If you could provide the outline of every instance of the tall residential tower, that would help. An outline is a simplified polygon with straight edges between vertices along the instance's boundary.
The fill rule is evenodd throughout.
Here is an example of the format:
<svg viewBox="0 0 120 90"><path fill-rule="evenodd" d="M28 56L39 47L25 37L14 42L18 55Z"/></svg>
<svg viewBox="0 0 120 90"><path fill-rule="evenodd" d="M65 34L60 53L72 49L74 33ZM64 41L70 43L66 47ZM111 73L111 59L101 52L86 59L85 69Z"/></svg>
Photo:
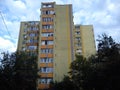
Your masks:
<svg viewBox="0 0 120 90"><path fill-rule="evenodd" d="M71 62L73 59L73 40L72 36L73 26L72 6L73 5L57 5L53 2L54 3L42 3L41 8L40 32L39 47L39 51L38 55L39 59L38 65L41 71L40 72L41 78L39 81L39 87L41 88L45 88L49 86L50 81L54 79L56 81L61 81L62 77L63 79L64 75L66 75L69 70L69 66Z"/></svg>
<svg viewBox="0 0 120 90"><path fill-rule="evenodd" d="M33 21L27 22L29 21L23 22L21 22L19 37L18 46L18 50L20 51L22 50L31 52L31 54L37 54L38 58L38 67L39 71L40 79L38 79L38 84L37 88L41 90L49 87L49 83L52 81L61 81L65 74L66 76L69 71L70 64L75 58L75 54L81 54L86 57L90 56L91 54L95 54L95 44L94 39L93 26L89 25L75 25L74 27L73 19L72 4L62 5L58 5L54 2L50 2L46 3L42 3L41 6L41 10L40 21Z"/></svg>

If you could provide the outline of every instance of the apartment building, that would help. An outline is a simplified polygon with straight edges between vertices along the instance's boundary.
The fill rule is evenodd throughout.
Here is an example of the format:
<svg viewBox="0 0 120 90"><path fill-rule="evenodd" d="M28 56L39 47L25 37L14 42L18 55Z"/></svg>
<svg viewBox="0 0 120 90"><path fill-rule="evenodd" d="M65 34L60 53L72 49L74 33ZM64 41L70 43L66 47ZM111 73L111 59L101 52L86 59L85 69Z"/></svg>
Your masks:
<svg viewBox="0 0 120 90"><path fill-rule="evenodd" d="M93 26L91 25L74 25L73 20L72 4L59 5L54 2L48 2L44 3L41 3L41 9L40 21L31 21L21 22L19 37L18 46L18 51L26 51L31 53L29 54L37 54L38 56L38 70L39 70L38 74L39 74L41 78L39 78L37 82L38 84L37 86L38 90L42 90L48 88L51 81L60 81L63 79L64 75L67 75L69 71L70 64L74 59L75 61L75 54L80 54L86 57L90 56L91 54L95 54L95 46L94 37Z"/></svg>
<svg viewBox="0 0 120 90"><path fill-rule="evenodd" d="M72 6L71 4L69 5L56 5L55 2L51 2L53 3L42 3L41 8L41 13L40 22L41 20L40 28L39 53L39 60L38 65L41 70L40 75L41 75L41 79L39 79L38 83L39 83L38 87L41 89L46 88L50 87L49 86L50 81L61 81L64 76L65 75L66 75L69 70L69 66L72 60L73 56L73 51L72 47L73 43L72 37L73 23Z"/></svg>
<svg viewBox="0 0 120 90"><path fill-rule="evenodd" d="M74 34L74 51L75 53L73 54L77 54L82 55L87 58L90 56L95 54L96 53L96 49L94 37L93 25L75 25Z"/></svg>
<svg viewBox="0 0 120 90"><path fill-rule="evenodd" d="M19 51L23 51L30 52L30 54L37 54L38 52L38 46L39 38L38 40L39 36L40 26L39 28L40 24L40 22L38 21L24 21L26 22L21 22L19 36L17 50Z"/></svg>

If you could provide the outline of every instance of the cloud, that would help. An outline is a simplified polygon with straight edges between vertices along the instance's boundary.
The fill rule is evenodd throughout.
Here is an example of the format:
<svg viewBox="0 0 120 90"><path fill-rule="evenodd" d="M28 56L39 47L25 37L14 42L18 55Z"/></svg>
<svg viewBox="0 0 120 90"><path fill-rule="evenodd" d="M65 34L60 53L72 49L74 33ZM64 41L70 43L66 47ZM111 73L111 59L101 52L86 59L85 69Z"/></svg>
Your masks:
<svg viewBox="0 0 120 90"><path fill-rule="evenodd" d="M12 52L16 51L16 43L11 42L9 39L7 39L0 37L0 43L1 41L0 48L1 48L0 51L5 52L3 51L8 51Z"/></svg>
<svg viewBox="0 0 120 90"><path fill-rule="evenodd" d="M114 0L71 0L74 1L70 3L73 3L74 19L75 24L93 24L94 28L95 36L96 39L98 35L105 33L112 36L117 41L119 41L120 35L119 37L120 33L120 28L119 30L120 26L119 24L120 22L120 14L119 10L120 6L120 1L118 0L112 1Z"/></svg>

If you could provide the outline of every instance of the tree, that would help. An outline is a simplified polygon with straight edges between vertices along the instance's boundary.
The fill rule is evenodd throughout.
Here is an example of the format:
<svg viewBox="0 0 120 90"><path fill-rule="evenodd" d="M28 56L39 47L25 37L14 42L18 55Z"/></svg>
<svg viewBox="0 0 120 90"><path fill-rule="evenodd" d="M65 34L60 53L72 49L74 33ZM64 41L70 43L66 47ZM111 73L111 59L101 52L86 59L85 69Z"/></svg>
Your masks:
<svg viewBox="0 0 120 90"><path fill-rule="evenodd" d="M1 61L0 68L0 90L8 90L8 88L12 90L14 90L15 86L16 86L15 83L15 77L14 79L15 71L15 67L14 69L15 63L15 54L13 53L14 54L9 54L8 52L6 53L2 53L3 57L0 61Z"/></svg>
<svg viewBox="0 0 120 90"><path fill-rule="evenodd" d="M21 52L17 52L16 57L16 62L15 67L16 75L17 89L18 90L25 90L23 89L28 90L35 90L36 88L36 79L38 78L37 71L38 73L37 66L37 56L33 55L30 56L29 53Z"/></svg>
<svg viewBox="0 0 120 90"><path fill-rule="evenodd" d="M15 53L10 54L8 53L3 53L3 58L1 59L0 72L0 89L3 90L8 90L8 88L12 90L36 90L36 81L38 77L37 72L38 72L37 67L37 57L34 55L30 56L29 53L23 52L17 52Z"/></svg>
<svg viewBox="0 0 120 90"><path fill-rule="evenodd" d="M93 73L93 69L90 61L87 60L87 59L80 55L76 55L76 60L71 63L71 65L70 69L71 69L69 73L70 73L71 78L74 84L78 86L77 87L80 89L78 90L84 90L85 89L89 90L91 88L89 84L91 83L88 83L92 81L91 80L89 77L91 77Z"/></svg>
<svg viewBox="0 0 120 90"><path fill-rule="evenodd" d="M77 85L78 88L79 86L79 90L120 90L120 58L120 44L116 43L112 38L111 36L106 36L108 35L104 34L97 40L98 42L98 50L96 55L92 56L87 59L81 56L76 56L76 60L71 63L71 69L70 73L73 83Z"/></svg>
<svg viewBox="0 0 120 90"><path fill-rule="evenodd" d="M99 76L97 77L101 79L97 81L98 83L98 81L103 83L103 85L96 85L99 86L98 88L102 87L104 90L119 90L120 88L120 76L119 78L120 74L120 52L119 54L120 50L120 44L116 43L112 38L111 36L106 36L108 35L104 34L98 39L98 51L97 58L98 56L97 61L98 61L97 64L99 67L96 67L100 70L97 70L98 74L97 76ZM104 81L103 79L104 77Z"/></svg>
<svg viewBox="0 0 120 90"><path fill-rule="evenodd" d="M118 48L119 44L114 41L111 36L107 36L106 34L102 34L101 37L100 35L98 40L97 38L98 44L98 49L97 54L99 55L97 55L99 60L102 61L115 59L114 58L119 55L119 46Z"/></svg>

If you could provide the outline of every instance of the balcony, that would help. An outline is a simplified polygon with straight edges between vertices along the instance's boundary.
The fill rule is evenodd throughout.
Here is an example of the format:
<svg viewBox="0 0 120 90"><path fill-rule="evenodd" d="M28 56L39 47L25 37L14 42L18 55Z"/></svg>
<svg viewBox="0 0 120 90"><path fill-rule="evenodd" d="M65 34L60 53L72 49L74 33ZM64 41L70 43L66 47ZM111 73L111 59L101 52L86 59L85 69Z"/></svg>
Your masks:
<svg viewBox="0 0 120 90"><path fill-rule="evenodd" d="M53 67L53 63L40 63L40 65L39 63L40 67Z"/></svg>
<svg viewBox="0 0 120 90"><path fill-rule="evenodd" d="M52 24L53 26L54 22L53 21L47 22L42 21L42 25L45 25L50 24L51 25Z"/></svg>
<svg viewBox="0 0 120 90"><path fill-rule="evenodd" d="M47 14L41 14L41 17L54 17L55 14L51 14L45 15Z"/></svg>
<svg viewBox="0 0 120 90"><path fill-rule="evenodd" d="M44 33L53 33L55 31L52 29L47 29L49 30L44 29L43 28L41 32Z"/></svg>
<svg viewBox="0 0 120 90"><path fill-rule="evenodd" d="M32 46L30 45L34 46L38 46L38 43L26 43L26 46Z"/></svg>
<svg viewBox="0 0 120 90"><path fill-rule="evenodd" d="M48 48L53 48L53 45L41 45L41 49Z"/></svg>
<svg viewBox="0 0 120 90"><path fill-rule="evenodd" d="M53 73L40 73L40 77L42 78L43 77L49 78L53 78Z"/></svg>
<svg viewBox="0 0 120 90"><path fill-rule="evenodd" d="M48 36L50 37L42 37L41 40L53 40L53 36Z"/></svg>
<svg viewBox="0 0 120 90"><path fill-rule="evenodd" d="M41 10L43 11L50 10L54 11L54 7L45 7L43 8L42 6Z"/></svg>
<svg viewBox="0 0 120 90"><path fill-rule="evenodd" d="M53 54L49 53L47 54L40 54L40 58L46 58L44 57L52 58L53 56Z"/></svg>
<svg viewBox="0 0 120 90"><path fill-rule="evenodd" d="M39 33L39 31L37 30L29 30L28 29L27 34L34 33Z"/></svg>

